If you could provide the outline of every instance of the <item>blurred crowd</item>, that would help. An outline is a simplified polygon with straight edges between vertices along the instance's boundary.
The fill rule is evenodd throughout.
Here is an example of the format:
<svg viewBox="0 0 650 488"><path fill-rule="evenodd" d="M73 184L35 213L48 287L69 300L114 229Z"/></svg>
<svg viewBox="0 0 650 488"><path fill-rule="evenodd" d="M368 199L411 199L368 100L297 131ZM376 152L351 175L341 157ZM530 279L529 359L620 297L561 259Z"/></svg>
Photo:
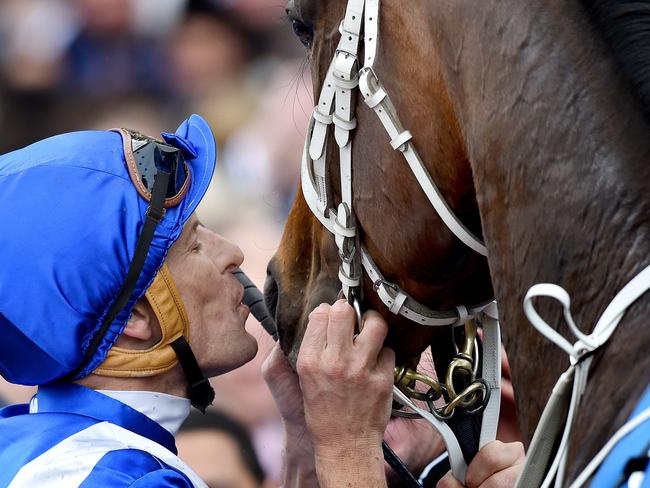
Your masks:
<svg viewBox="0 0 650 488"><path fill-rule="evenodd" d="M0 0L0 154L57 133L86 129L133 128L152 136L173 128L191 113L201 113L212 125L219 146L218 173L198 212L203 223L239 244L247 258L242 268L260 287L264 280L266 264L277 246L283 224L298 184L299 160L311 106L311 80L305 66L306 54L284 17L284 0ZM279 480L281 428L275 405L261 378L260 365L272 342L251 318L247 327L259 339L260 351L255 361L213 381L217 394L213 413L226 417L217 420L215 429L236 444L249 442L252 448L233 448L253 484L231 484L227 486L259 486ZM0 403L22 402L33 394L32 388L11 386L0 380Z"/></svg>

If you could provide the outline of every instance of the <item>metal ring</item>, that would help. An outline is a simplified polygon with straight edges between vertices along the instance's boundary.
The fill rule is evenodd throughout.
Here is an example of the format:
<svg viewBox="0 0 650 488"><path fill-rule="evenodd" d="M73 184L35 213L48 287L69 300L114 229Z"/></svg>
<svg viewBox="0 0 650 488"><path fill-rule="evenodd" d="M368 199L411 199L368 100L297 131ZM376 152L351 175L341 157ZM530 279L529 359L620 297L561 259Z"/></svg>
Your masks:
<svg viewBox="0 0 650 488"><path fill-rule="evenodd" d="M375 292L377 292L380 286L385 286L392 289L393 291L398 292L400 291L399 287L397 284L393 283L381 278L380 278L373 282L373 287Z"/></svg>
<svg viewBox="0 0 650 488"><path fill-rule="evenodd" d="M359 301L353 293L354 298L353 299L352 306L354 310L356 315L359 332L363 330L364 323L363 316L360 303Z"/></svg>
<svg viewBox="0 0 650 488"><path fill-rule="evenodd" d="M491 390L487 382L481 378L475 381L479 382L477 383L481 383L485 386L484 392L485 392L482 400L480 404L474 409L464 411L468 415L474 415L482 412L486 408L490 398L491 394Z"/></svg>
<svg viewBox="0 0 650 488"><path fill-rule="evenodd" d="M359 331L363 330L363 315L360 302L356 295L355 291L351 288L349 292L350 296L346 297L343 289L340 290L337 296L337 300L344 298L354 309L358 327Z"/></svg>
<svg viewBox="0 0 650 488"><path fill-rule="evenodd" d="M444 413L446 407L443 407L439 408L434 408L431 410L431 414L436 418L441 421L446 421L450 420L453 416L454 414L454 410L452 409L451 413L447 414Z"/></svg>
<svg viewBox="0 0 650 488"><path fill-rule="evenodd" d="M468 395L473 394L477 391L477 388L485 390L487 383L483 381L479 381L477 380L468 386L459 394L450 401L447 405L443 407L443 414L448 415L446 414L452 415L456 408L456 407L460 406L462 407L461 403L465 400Z"/></svg>

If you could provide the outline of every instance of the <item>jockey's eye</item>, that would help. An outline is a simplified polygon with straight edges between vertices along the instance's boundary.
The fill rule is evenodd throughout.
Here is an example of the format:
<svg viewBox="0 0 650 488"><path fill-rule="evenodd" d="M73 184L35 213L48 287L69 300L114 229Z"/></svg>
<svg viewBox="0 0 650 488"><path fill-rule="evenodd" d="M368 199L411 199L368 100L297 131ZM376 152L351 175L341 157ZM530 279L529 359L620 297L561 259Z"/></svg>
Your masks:
<svg viewBox="0 0 650 488"><path fill-rule="evenodd" d="M295 34L299 39L304 46L310 49L312 44L313 38L313 27L306 24L299 20L294 17L288 12L289 17Z"/></svg>

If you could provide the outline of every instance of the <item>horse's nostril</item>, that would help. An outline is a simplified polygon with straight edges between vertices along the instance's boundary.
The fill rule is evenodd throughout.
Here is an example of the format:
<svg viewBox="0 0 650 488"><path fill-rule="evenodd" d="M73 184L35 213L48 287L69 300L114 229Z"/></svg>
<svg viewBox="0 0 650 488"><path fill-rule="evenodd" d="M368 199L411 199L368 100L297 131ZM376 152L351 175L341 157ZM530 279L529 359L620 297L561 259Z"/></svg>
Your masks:
<svg viewBox="0 0 650 488"><path fill-rule="evenodd" d="M276 313L277 313L278 293L278 286L277 282L274 277L271 269L267 267L267 277L265 281L264 288L264 298L266 306L268 310L271 315L277 322L277 318Z"/></svg>

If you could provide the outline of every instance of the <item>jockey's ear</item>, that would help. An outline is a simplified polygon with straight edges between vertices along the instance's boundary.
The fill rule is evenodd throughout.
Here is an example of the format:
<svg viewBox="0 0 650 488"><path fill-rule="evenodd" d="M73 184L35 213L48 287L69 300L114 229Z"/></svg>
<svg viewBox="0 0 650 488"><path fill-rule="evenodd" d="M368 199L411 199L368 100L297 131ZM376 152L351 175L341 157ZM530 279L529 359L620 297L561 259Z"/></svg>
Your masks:
<svg viewBox="0 0 650 488"><path fill-rule="evenodd" d="M154 345L160 341L162 336L160 325L157 317L147 299L143 296L135 305L125 328L115 344L116 346L131 349L146 349Z"/></svg>

